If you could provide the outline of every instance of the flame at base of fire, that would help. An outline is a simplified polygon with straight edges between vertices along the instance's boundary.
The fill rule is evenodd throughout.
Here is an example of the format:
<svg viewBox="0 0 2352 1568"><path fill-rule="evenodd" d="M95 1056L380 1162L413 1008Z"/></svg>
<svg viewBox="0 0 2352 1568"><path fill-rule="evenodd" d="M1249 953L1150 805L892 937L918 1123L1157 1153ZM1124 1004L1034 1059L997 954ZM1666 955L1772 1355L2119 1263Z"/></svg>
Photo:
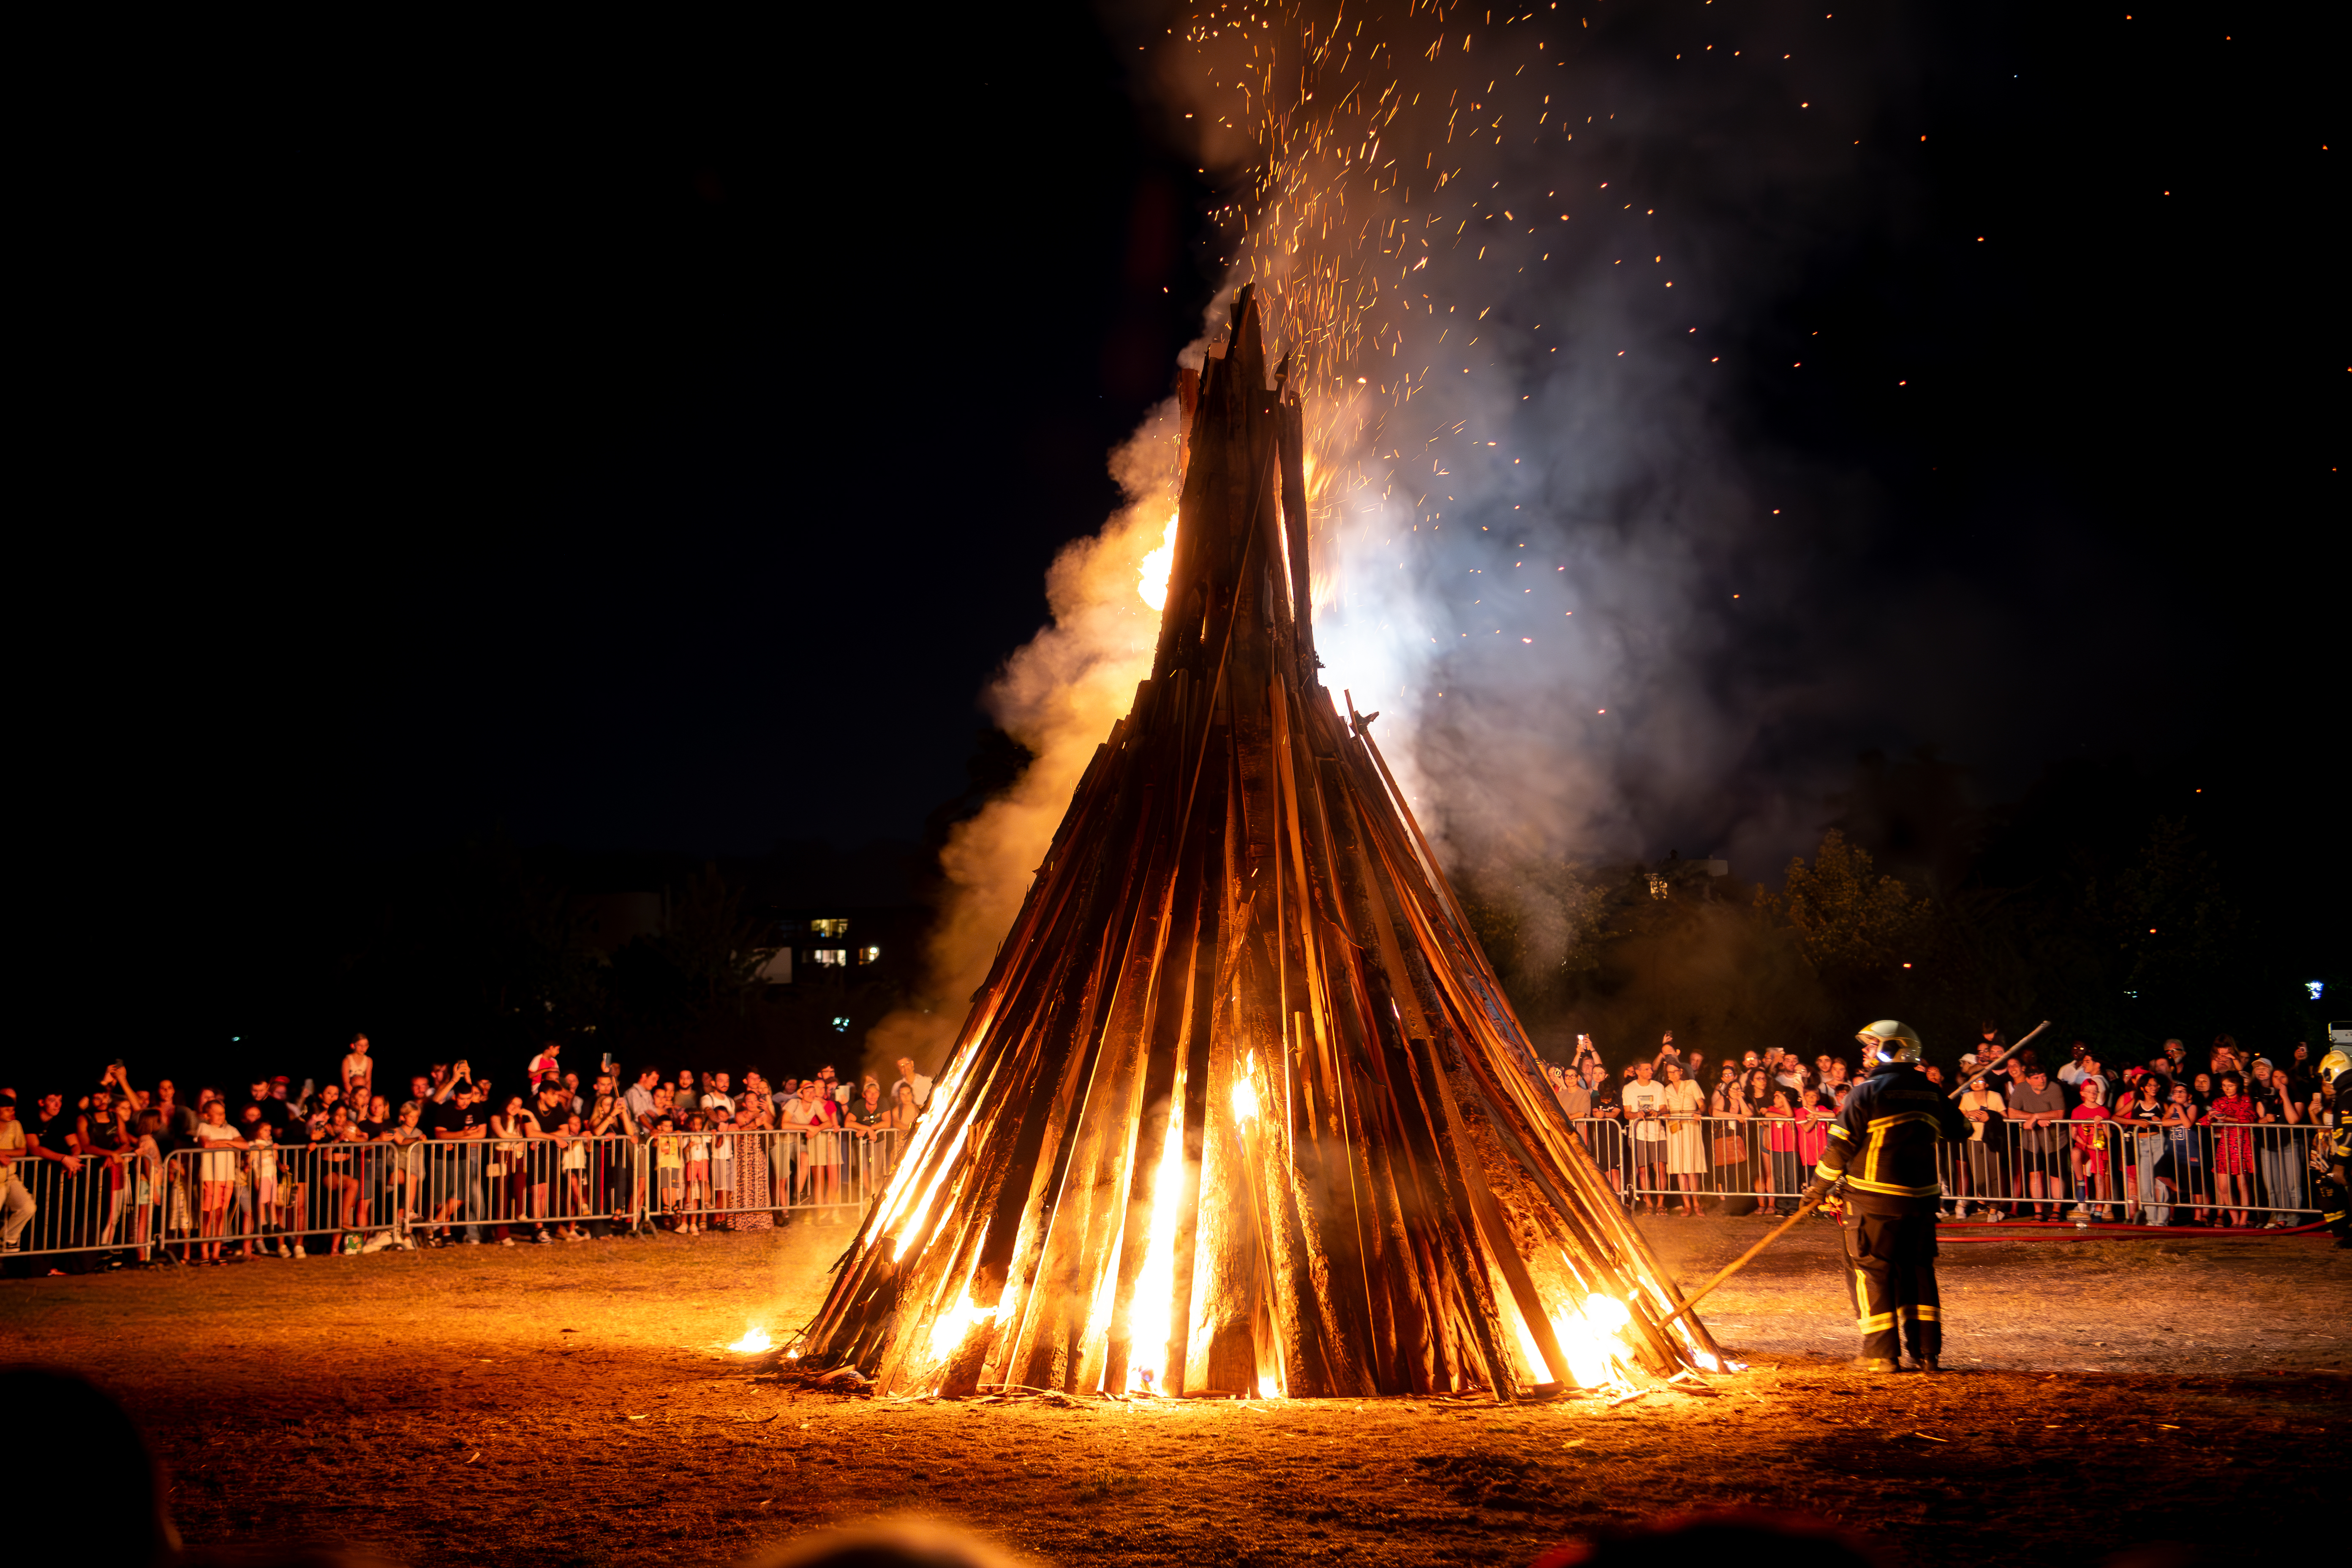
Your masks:
<svg viewBox="0 0 2352 1568"><path fill-rule="evenodd" d="M940 1361L953 1352L972 1327L994 1320L999 1310L995 1305L982 1309L967 1298L963 1304L940 1314L933 1324L929 1342L929 1355L932 1362Z"/></svg>
<svg viewBox="0 0 2352 1568"><path fill-rule="evenodd" d="M1182 1115L1184 1074L1181 1066L1171 1093L1163 1144L1154 1178L1153 1205L1145 1247L1145 1263L1134 1287L1130 1314L1129 1393L1162 1393L1171 1335L1178 1208L1184 1184Z"/></svg>
<svg viewBox="0 0 2352 1568"><path fill-rule="evenodd" d="M757 1325L750 1325L742 1337L725 1347L733 1353L752 1354L764 1352L774 1348L774 1342L768 1330Z"/></svg>
<svg viewBox="0 0 2352 1568"><path fill-rule="evenodd" d="M1631 1322L1630 1313L1622 1302L1604 1294L1593 1294L1580 1307L1570 1306L1551 1316L1550 1322L1578 1385L1587 1388L1604 1388L1624 1381L1620 1367L1623 1348L1617 1333ZM1521 1350L1530 1368L1542 1374L1549 1365L1535 1338L1523 1318L1517 1319Z"/></svg>

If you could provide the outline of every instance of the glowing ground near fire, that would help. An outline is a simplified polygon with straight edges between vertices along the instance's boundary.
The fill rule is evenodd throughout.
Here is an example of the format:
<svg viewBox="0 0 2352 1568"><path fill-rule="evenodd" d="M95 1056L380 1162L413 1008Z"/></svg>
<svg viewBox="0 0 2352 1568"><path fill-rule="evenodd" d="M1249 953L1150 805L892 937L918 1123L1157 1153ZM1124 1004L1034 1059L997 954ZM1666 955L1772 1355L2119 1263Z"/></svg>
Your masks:
<svg viewBox="0 0 2352 1568"><path fill-rule="evenodd" d="M2132 1542L2167 1539L2246 1547L2324 1516L2325 1454L2342 1440L2350 1354L2342 1268L2320 1240L1952 1246L1943 1265L1954 1373L1865 1384L1839 1364L1853 1352L1830 1227L1806 1226L1709 1299L1725 1348L1752 1365L1709 1397L1660 1393L1613 1409L1598 1399L1509 1408L1410 1400L899 1403L812 1393L754 1377L724 1348L753 1326L783 1337L814 1310L847 1230L796 1227L783 1236L378 1257L24 1282L0 1299L0 1332L15 1352L84 1367L119 1393L145 1423L172 1472L172 1506L192 1544L326 1537L382 1544L409 1562L518 1564L718 1563L818 1526L910 1511L950 1519L1054 1563L1517 1563L1591 1528L1701 1506L1803 1507L1889 1539L1911 1563L2095 1561ZM1685 1283L1736 1256L1756 1227L1713 1219L1661 1229L1661 1256Z"/></svg>

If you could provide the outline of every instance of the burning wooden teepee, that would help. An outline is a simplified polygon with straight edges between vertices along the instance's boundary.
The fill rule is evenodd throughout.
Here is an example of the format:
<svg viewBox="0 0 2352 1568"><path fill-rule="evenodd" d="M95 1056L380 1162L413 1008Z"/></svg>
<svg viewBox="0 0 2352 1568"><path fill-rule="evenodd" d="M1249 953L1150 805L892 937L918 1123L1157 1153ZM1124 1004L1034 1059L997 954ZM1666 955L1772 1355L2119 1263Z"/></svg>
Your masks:
<svg viewBox="0 0 2352 1568"><path fill-rule="evenodd" d="M866 1219L800 1351L804 1361L869 1368L882 1386L962 1393L991 1385L1192 1394L1365 1395L1486 1388L1507 1401L1533 1383L1589 1386L1718 1361L1703 1326L1660 1321L1675 1306L1661 1272L1566 1120L1431 850L1352 703L1344 722L1315 675L1300 403L1267 381L1258 311L1244 291L1226 342L1182 388L1190 441L1174 559L1153 671L1085 773L896 1178Z"/></svg>

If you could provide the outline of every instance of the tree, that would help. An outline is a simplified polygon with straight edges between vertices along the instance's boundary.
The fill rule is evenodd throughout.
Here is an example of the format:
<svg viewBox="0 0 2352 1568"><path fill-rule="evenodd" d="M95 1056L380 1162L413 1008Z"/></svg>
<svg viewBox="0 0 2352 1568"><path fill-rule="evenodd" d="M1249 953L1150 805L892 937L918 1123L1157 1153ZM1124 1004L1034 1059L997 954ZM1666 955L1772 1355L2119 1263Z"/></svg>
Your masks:
<svg viewBox="0 0 2352 1568"><path fill-rule="evenodd" d="M1790 861L1781 895L1758 894L1759 907L1789 927L1805 958L1831 986L1843 989L1857 983L1893 978L1901 971L1906 945L1921 938L1928 913L1927 905L1895 876L1873 876L1872 858L1833 828L1824 836L1811 868L1800 857Z"/></svg>

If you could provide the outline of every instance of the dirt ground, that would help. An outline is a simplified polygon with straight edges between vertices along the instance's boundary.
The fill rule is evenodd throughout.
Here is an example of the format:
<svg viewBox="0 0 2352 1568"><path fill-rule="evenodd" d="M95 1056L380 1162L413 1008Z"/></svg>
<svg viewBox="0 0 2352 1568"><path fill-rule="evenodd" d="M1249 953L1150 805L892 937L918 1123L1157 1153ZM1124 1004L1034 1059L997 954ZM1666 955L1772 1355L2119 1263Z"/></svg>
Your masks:
<svg viewBox="0 0 2352 1568"><path fill-rule="evenodd" d="M896 1403L809 1393L752 1377L719 1347L755 1322L782 1331L806 1319L848 1229L400 1254L0 1282L0 1353L79 1367L116 1391L145 1423L171 1473L173 1510L191 1544L342 1540L415 1564L723 1563L810 1530L900 1514L946 1518L1049 1563L1517 1563L1591 1531L1686 1510L1741 1505L1808 1510L1876 1539L1897 1563L2097 1563L2135 1543L2179 1541L2228 1553L2308 1541L2334 1504L2352 1404L2352 1258L2318 1239L1962 1243L1950 1226L1942 1268L1951 1372L1867 1380L1842 1364L1855 1350L1830 1225L1810 1222L1709 1300L1705 1317L1748 1371L1718 1380L1712 1398L1660 1391L1613 1410L1594 1400L1497 1408L1405 1401ZM1652 1234L1687 1288L1765 1232L1752 1219L1654 1222Z"/></svg>

